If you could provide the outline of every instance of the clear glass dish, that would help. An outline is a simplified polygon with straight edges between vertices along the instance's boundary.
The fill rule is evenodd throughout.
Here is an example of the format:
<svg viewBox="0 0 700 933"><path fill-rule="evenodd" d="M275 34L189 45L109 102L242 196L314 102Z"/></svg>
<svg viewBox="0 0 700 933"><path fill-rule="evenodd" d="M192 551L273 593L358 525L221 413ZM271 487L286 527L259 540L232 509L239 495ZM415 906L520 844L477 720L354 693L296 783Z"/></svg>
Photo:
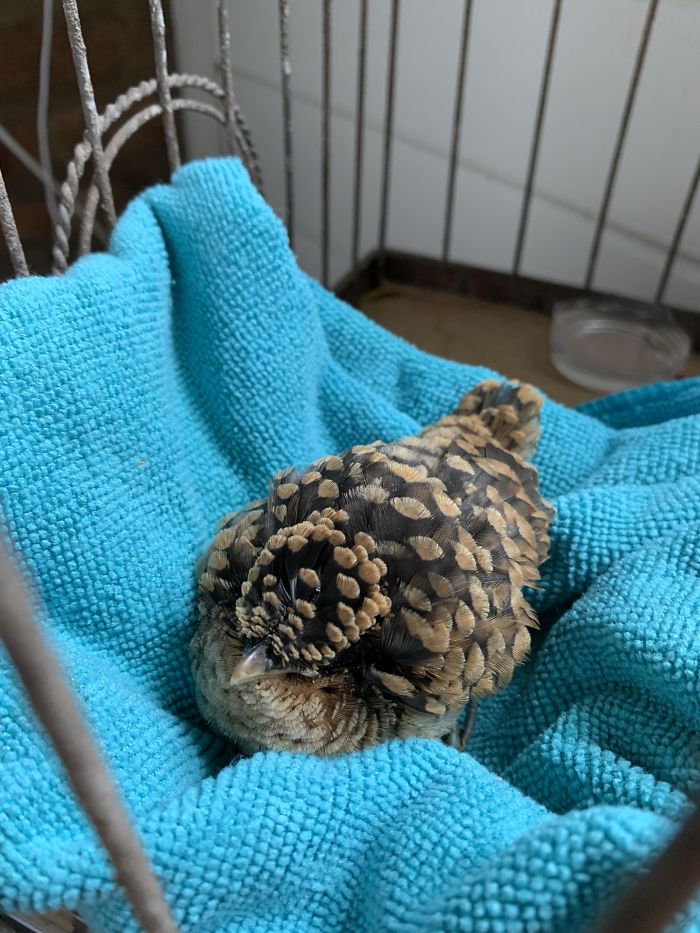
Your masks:
<svg viewBox="0 0 700 933"><path fill-rule="evenodd" d="M550 353L553 364L562 375L584 388L603 393L615 392L658 381L673 379L683 369L691 348L690 338L675 322L667 310L657 305L614 299L584 299L557 303L553 309L550 333Z"/></svg>

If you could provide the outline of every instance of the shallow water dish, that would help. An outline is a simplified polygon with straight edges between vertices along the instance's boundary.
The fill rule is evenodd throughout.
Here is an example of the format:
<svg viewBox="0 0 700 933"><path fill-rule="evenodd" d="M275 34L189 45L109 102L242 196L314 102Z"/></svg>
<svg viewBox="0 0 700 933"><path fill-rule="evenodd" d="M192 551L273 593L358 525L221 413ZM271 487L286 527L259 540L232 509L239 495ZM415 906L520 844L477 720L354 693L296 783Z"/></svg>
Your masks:
<svg viewBox="0 0 700 933"><path fill-rule="evenodd" d="M668 311L660 306L618 299L602 300L585 299L558 303L554 306L550 334L550 353L553 364L561 374L582 387L599 392L614 392L650 383L674 378L682 370L690 351L690 340L686 332L677 325Z"/></svg>

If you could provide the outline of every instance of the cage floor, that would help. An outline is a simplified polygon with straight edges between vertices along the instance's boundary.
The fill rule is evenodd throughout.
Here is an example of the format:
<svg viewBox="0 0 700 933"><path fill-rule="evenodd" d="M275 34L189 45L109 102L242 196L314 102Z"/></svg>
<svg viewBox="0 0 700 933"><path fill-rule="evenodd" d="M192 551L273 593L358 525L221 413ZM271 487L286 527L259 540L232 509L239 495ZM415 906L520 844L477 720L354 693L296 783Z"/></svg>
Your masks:
<svg viewBox="0 0 700 933"><path fill-rule="evenodd" d="M549 359L549 316L543 313L442 292L388 283L362 297L361 308L371 318L384 327L431 353L463 363L488 366L509 377L531 382L557 401L572 406L596 397L595 393L577 386L558 373ZM700 353L693 353L682 376L700 376Z"/></svg>

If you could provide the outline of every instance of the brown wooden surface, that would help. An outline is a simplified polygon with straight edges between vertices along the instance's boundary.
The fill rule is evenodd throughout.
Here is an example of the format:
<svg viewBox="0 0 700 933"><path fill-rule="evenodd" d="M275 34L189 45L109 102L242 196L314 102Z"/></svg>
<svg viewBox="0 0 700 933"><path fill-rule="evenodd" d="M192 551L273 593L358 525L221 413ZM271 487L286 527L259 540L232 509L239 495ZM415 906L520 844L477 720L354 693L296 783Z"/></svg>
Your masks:
<svg viewBox="0 0 700 933"><path fill-rule="evenodd" d="M41 931L41 933L76 933L87 928L70 913L66 911L39 915L14 915L12 919L0 917L0 933L19 933L19 931Z"/></svg>
<svg viewBox="0 0 700 933"><path fill-rule="evenodd" d="M364 295L360 303L362 310L378 323L424 350L455 361L493 368L505 376L531 382L555 400L572 406L596 397L594 393L575 385L556 371L549 358L549 316L545 313L453 294L407 286L388 284ZM693 352L684 375L700 375L700 354Z"/></svg>

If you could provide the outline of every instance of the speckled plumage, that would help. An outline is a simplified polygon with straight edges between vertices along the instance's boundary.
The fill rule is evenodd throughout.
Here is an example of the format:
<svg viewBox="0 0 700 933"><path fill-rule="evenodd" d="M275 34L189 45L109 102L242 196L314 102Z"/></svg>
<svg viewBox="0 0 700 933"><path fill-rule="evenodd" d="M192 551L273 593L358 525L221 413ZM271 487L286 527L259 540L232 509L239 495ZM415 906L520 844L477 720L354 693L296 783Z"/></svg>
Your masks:
<svg viewBox="0 0 700 933"><path fill-rule="evenodd" d="M552 508L540 496L536 470L523 459L533 452L539 433L540 398L529 386L486 381L465 396L455 412L415 436L387 444L378 441L320 460L301 471L289 469L273 477L269 497L225 518L199 568L200 624L192 643L193 667L200 708L211 724L247 751L276 748L330 755L368 747L393 737L421 736L439 738L450 732L466 703L504 687L530 647L529 630L537 621L521 590L539 580L538 567L547 556Z"/></svg>

